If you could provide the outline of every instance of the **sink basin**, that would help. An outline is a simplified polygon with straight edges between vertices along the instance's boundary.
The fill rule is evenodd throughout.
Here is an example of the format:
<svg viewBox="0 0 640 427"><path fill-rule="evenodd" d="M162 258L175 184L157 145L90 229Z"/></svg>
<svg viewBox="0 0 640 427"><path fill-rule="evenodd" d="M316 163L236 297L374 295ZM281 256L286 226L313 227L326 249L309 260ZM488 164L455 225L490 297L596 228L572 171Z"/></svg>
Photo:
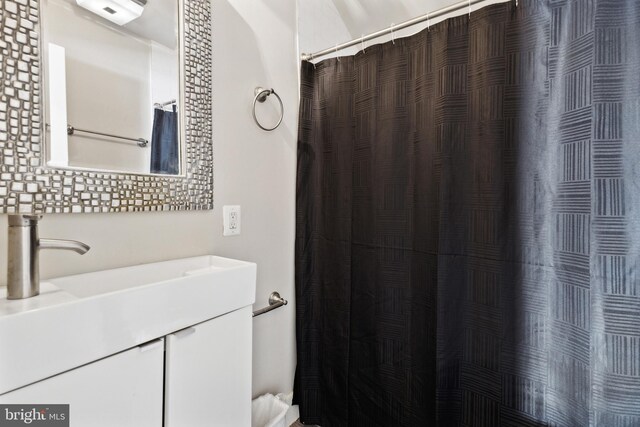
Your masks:
<svg viewBox="0 0 640 427"><path fill-rule="evenodd" d="M51 279L41 283L41 295L28 299L10 301L6 299L6 288L0 288L0 395L45 378L158 338L173 332L253 304L255 294L256 264L214 256L201 256Z"/></svg>
<svg viewBox="0 0 640 427"><path fill-rule="evenodd" d="M154 286L161 282L169 281L195 275L205 275L247 264L238 261L219 257L208 256L204 257L191 258L110 270L71 276L49 280L48 282L68 293L79 298L86 298L114 292L124 291L145 286Z"/></svg>

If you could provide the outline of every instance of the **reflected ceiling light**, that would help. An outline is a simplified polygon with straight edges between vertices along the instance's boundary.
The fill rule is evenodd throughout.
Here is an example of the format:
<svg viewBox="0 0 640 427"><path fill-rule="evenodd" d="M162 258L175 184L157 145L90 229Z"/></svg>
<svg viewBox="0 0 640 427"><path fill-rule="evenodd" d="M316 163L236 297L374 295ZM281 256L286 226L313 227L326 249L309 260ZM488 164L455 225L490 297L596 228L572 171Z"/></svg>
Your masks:
<svg viewBox="0 0 640 427"><path fill-rule="evenodd" d="M124 25L141 16L143 12L147 0L76 0L76 4L120 26Z"/></svg>

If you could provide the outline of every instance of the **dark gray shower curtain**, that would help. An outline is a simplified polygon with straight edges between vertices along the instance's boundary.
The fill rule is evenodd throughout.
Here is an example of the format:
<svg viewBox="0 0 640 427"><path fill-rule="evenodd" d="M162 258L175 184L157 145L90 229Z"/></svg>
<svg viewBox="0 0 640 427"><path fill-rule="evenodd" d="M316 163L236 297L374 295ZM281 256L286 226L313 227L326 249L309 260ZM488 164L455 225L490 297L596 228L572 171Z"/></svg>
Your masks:
<svg viewBox="0 0 640 427"><path fill-rule="evenodd" d="M640 61L640 0L520 0L517 8L513 2L489 6L471 15L450 19L409 38L368 48L354 56L302 64L297 196L296 279L298 365L294 390L303 422L328 426L640 426Z"/></svg>

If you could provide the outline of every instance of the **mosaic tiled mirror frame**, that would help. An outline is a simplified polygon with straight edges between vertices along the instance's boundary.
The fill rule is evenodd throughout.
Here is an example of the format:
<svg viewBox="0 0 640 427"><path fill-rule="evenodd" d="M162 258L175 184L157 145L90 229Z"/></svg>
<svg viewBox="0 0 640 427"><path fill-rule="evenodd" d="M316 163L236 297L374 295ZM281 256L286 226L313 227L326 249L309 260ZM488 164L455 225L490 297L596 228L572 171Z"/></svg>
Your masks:
<svg viewBox="0 0 640 427"><path fill-rule="evenodd" d="M44 154L42 94L43 89L40 51L39 0L0 0L0 213L84 213L138 211L203 210L213 209L213 170L211 90L211 9L209 0L182 0L183 63L184 137L183 176L165 176L51 168L47 166Z"/></svg>

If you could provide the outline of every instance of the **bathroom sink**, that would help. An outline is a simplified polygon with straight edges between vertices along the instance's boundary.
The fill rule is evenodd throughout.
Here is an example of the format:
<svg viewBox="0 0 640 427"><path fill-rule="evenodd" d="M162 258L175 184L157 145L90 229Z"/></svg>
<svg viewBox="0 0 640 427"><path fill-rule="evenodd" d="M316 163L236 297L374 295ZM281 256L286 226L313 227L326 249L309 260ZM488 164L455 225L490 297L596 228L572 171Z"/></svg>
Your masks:
<svg viewBox="0 0 640 427"><path fill-rule="evenodd" d="M49 280L48 282L68 293L79 298L86 298L116 292L125 291L144 286L155 286L160 283L197 275L206 275L247 264L238 261L219 257L208 256L142 265L133 267L121 268L71 276Z"/></svg>
<svg viewBox="0 0 640 427"><path fill-rule="evenodd" d="M201 256L51 279L41 283L41 295L23 300L6 300L6 288L0 288L0 394L7 392L72 368L142 344L187 327L253 304L255 292L256 264L214 256Z"/></svg>

